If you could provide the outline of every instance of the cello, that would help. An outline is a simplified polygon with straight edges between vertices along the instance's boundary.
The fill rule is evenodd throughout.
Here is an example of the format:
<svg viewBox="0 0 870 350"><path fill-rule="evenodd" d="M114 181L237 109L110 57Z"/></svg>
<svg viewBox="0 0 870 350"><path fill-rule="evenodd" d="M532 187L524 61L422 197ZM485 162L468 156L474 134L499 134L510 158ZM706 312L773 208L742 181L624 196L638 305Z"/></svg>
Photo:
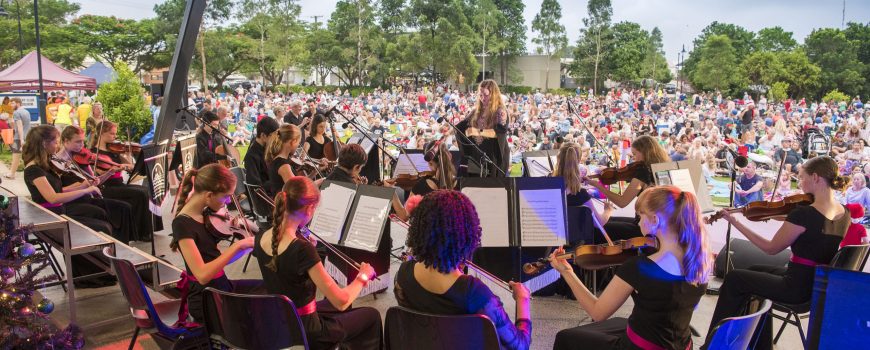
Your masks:
<svg viewBox="0 0 870 350"><path fill-rule="evenodd" d="M333 119L333 115L330 113L325 116L330 126L331 131L333 135L333 139L325 144L324 145L324 157L329 161L337 161L338 157L342 144L338 136L337 131L335 127Z"/></svg>

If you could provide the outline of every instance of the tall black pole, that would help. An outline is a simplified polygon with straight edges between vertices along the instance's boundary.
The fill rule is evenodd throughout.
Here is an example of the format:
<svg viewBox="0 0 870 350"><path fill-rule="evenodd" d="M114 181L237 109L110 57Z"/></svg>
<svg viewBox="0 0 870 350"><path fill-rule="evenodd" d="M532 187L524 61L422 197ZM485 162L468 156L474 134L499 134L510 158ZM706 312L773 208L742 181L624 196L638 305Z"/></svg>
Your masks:
<svg viewBox="0 0 870 350"><path fill-rule="evenodd" d="M20 56L20 58L24 56L23 53L23 45L22 38L23 38L21 22L21 16L20 1L18 0L14 0L16 4L17 12L18 35L18 45Z"/></svg>
<svg viewBox="0 0 870 350"><path fill-rule="evenodd" d="M38 111L40 117L41 123L46 124L47 122L45 111L46 102L45 98L43 80L41 60L41 49L39 25L38 4L38 0L34 0L33 4L34 8L35 32L37 64L39 82Z"/></svg>

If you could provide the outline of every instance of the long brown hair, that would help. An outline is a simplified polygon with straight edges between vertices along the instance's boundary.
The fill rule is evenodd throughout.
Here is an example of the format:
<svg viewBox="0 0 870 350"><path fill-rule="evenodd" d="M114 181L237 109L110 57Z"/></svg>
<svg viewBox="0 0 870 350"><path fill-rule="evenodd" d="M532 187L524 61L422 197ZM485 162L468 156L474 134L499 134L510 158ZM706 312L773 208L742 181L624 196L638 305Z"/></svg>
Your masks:
<svg viewBox="0 0 870 350"><path fill-rule="evenodd" d="M658 215L661 221L677 235L678 242L684 251L682 262L684 275L687 282L695 284L702 284L707 282L712 265L712 255L709 248L706 227L702 221L700 207L695 196L689 192L682 191L677 187L668 185L652 187L642 192L638 198L635 207L637 213L642 213Z"/></svg>
<svg viewBox="0 0 870 350"><path fill-rule="evenodd" d="M560 176L564 178L567 194L577 194L583 187L579 172L580 156L580 148L578 144L571 142L567 142L560 147L557 159L557 165L552 176Z"/></svg>
<svg viewBox="0 0 870 350"><path fill-rule="evenodd" d="M89 148L94 148L99 146L98 143L101 138L103 134L110 132L113 128L117 128L116 124L108 120L104 119L104 120L97 124L95 128L94 134L92 134L89 144Z"/></svg>
<svg viewBox="0 0 870 350"><path fill-rule="evenodd" d="M501 96L500 90L496 82L491 79L487 79L480 82L478 90L486 88L490 91L490 100L488 105L484 107L482 96L478 96L476 103L475 109L471 117L470 122L470 127L477 127L477 119L482 117L487 120L491 120L491 118L498 117L496 114L502 110L504 106ZM498 123L495 120L492 124Z"/></svg>
<svg viewBox="0 0 870 350"><path fill-rule="evenodd" d="M295 139L301 138L301 132L298 126L291 124L285 124L279 128L276 132L271 135L269 139L268 146L265 153L265 160L267 164L270 164L278 155L281 151L281 149L285 143Z"/></svg>
<svg viewBox="0 0 870 350"><path fill-rule="evenodd" d="M439 189L454 189L456 182L456 170L452 160L452 156L446 144L442 142L436 142L426 146L426 155L431 156L434 163L439 164L438 168L442 169L439 162L442 159L446 160L443 167L444 171L443 175L439 169L438 174L438 183ZM443 177L446 188L440 188L441 184L440 181Z"/></svg>
<svg viewBox="0 0 870 350"><path fill-rule="evenodd" d="M654 164L668 162L670 161L670 157L662 146L652 137L647 135L643 135L634 140L631 147L633 148L643 155L645 163L649 165Z"/></svg>
<svg viewBox="0 0 870 350"><path fill-rule="evenodd" d="M271 246L272 256L270 261L265 266L273 271L277 272L278 268L277 264L278 246L283 235L285 215L301 210L305 210L311 206L316 206L320 199L320 192L314 184L309 178L302 176L293 176L284 185L281 192L274 197L275 207L273 213L273 225Z"/></svg>
<svg viewBox="0 0 870 350"><path fill-rule="evenodd" d="M48 170L53 169L50 160L51 155L47 150L45 143L57 139L59 133L57 129L50 125L39 125L30 129L25 139L28 141L24 143L22 150L22 158L25 165L33 162L41 168Z"/></svg>

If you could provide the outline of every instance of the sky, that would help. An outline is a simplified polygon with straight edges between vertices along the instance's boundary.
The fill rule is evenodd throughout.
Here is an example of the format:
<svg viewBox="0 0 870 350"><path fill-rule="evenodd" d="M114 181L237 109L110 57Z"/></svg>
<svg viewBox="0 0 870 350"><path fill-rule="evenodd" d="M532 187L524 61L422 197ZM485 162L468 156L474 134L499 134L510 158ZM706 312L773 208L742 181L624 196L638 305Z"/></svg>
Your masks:
<svg viewBox="0 0 870 350"><path fill-rule="evenodd" d="M702 29L714 21L736 24L754 32L766 27L779 26L792 33L799 43L815 28L830 27L840 28L843 18L843 7L845 2L845 22L870 22L870 1L856 0L730 0L726 1L698 0L613 0L613 22L628 21L639 23L647 32L658 26L663 34L663 42L666 58L672 64L676 63L678 53L684 44L687 51L692 51L692 40L701 33ZM81 5L80 14L91 14L136 19L154 17L153 6L163 0L77 0ZM562 20L570 43L576 43L586 12L587 1L559 0L562 10ZM313 21L312 16L323 16L318 21L325 21L335 8L336 0L300 0L302 21ZM527 51L533 52L531 21L540 9L543 0L524 0L525 7L524 14L527 29Z"/></svg>

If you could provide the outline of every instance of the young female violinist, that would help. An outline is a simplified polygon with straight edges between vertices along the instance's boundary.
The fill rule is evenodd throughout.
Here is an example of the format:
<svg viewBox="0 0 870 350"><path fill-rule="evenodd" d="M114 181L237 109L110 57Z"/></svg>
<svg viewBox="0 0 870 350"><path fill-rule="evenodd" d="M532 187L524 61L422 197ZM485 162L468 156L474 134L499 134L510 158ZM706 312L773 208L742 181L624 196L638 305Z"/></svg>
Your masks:
<svg viewBox="0 0 870 350"><path fill-rule="evenodd" d="M99 186L100 179L94 176L89 166L81 167L73 162L73 155L81 152L84 146L84 130L77 126L71 125L64 128L61 134L62 147L54 156L69 169L61 175L62 185L69 188L86 188L90 186ZM71 202L92 205L104 209L113 228L112 232L107 232L117 239L124 243L128 243L138 236L137 228L133 223L133 208L128 202L106 198L99 198L92 196L83 196Z"/></svg>
<svg viewBox="0 0 870 350"><path fill-rule="evenodd" d="M591 293L578 279L568 261L559 256L565 253L563 248L557 249L549 258L554 269L558 270L570 287L578 303L596 323L563 330L556 335L554 346L555 350L580 348L589 349L691 349L691 334L689 326L693 311L706 289L706 285L712 265L711 255L708 247L706 231L701 218L700 208L694 195L672 186L660 186L647 189L639 197L635 205L643 234L655 236L659 243L659 251L651 255L634 257L620 266L611 282L599 297ZM630 295L635 305L629 318L610 318Z"/></svg>
<svg viewBox="0 0 870 350"><path fill-rule="evenodd" d="M430 143L425 146L425 155L424 157L428 164L430 169L434 170L434 175L426 175L420 178L411 189L410 195L419 195L424 196L431 192L439 189L454 189L456 185L456 171L452 161L452 157L445 143L436 141ZM443 168L440 163L443 158L444 161ZM444 187L442 188L442 182L444 183Z"/></svg>
<svg viewBox="0 0 870 350"><path fill-rule="evenodd" d="M616 193L607 188L598 180L587 178L586 182L594 187L620 208L626 207L647 188L656 185L649 165L664 162L669 162L670 158L662 146L652 136L640 136L633 141L631 147L632 159L634 163L641 162L636 171L630 176L631 180L626 188L620 193ZM635 217L611 217L604 227L611 238L615 240L632 238L641 236L639 223L640 217L636 214Z"/></svg>
<svg viewBox="0 0 870 350"><path fill-rule="evenodd" d="M606 202L604 208L604 212L599 212L593 205L591 201L592 197L583 186L583 181L580 174L580 164L581 149L579 145L573 142L569 142L562 145L559 150L556 167L553 172L553 176L558 177L563 177L566 185L566 202L568 206L587 206L597 218L599 223L607 223L612 213L613 208L610 202Z"/></svg>
<svg viewBox="0 0 870 350"><path fill-rule="evenodd" d="M319 190L308 177L296 176L289 179L275 197L274 227L256 238L253 253L259 263L267 293L285 295L294 302L313 350L333 348L335 344L341 344L342 348L357 349L382 349L382 328L380 314L376 309L368 307L350 309L352 304L370 279L375 277L375 270L367 263L360 264L360 274L344 288L339 288L325 269L314 245L296 232L311 220L320 198ZM326 297L322 301L314 301L318 290Z"/></svg>
<svg viewBox="0 0 870 350"><path fill-rule="evenodd" d="M771 239L764 238L748 225L734 216L727 210L722 211L723 218L727 220L751 242L766 253L774 255L790 247L793 255L787 268L768 266L754 266L748 270L737 269L728 273L720 289L720 294L711 323L711 331L721 319L739 315L752 295L778 302L796 304L807 303L811 299L816 266L829 264L839 248L839 244L851 224L850 213L835 199L835 192L843 190L849 182L849 177L839 175L836 160L827 156L816 156L803 164L798 173L800 189L815 198L811 205L798 205L788 213L784 223ZM771 349L771 321L767 319L756 349Z"/></svg>
<svg viewBox="0 0 870 350"><path fill-rule="evenodd" d="M101 175L108 170L116 172L103 183L105 191L104 197L119 200L129 203L133 209L134 223L137 228L137 235L131 238L138 241L152 241L155 229L162 229L162 220L155 220L150 210L151 198L149 190L145 186L134 184L127 184L123 179L122 171L116 168L105 169L101 167L99 161L95 167L97 175ZM107 119L97 125L95 137L91 139L90 151L102 155L107 155L111 161L121 166L121 170L129 172L134 169L133 160L126 155L111 152L107 145L116 141L118 126Z"/></svg>
<svg viewBox="0 0 870 350"><path fill-rule="evenodd" d="M191 316L199 323L203 323L202 293L207 286L225 291L240 293L250 293L258 290L263 282L258 280L231 280L224 274L224 267L250 252L254 242L253 236L237 240L227 249L222 252L218 247L218 243L226 237L216 230L205 213L207 209L214 212L218 211L228 203L235 189L236 178L226 167L216 164L210 164L198 169L190 169L180 184L180 194L177 204L178 212L172 223L173 240L170 245L173 251L180 251L186 268L178 287L182 290L182 298Z"/></svg>
<svg viewBox="0 0 870 350"><path fill-rule="evenodd" d="M303 147L303 151L307 153L310 158L318 160L325 164L324 160L326 157L324 149L327 145L331 144L331 139L326 134L327 122L326 117L322 114L318 113L313 118L308 131L309 134L306 138Z"/></svg>
<svg viewBox="0 0 870 350"><path fill-rule="evenodd" d="M101 194L99 188L83 181L63 187L61 176L65 171L54 164L50 158L59 150L58 140L59 132L54 126L44 124L30 128L26 138L27 142L23 146L22 154L25 167L24 171L25 183L34 202L59 215L65 214L76 221L94 230L109 234L113 233L113 228L109 221L108 215L102 207L88 203L76 202L77 199L88 196ZM73 256L73 276L82 276L103 271L82 256ZM76 287L99 287L114 284L114 279L102 278L95 280L75 281Z"/></svg>
<svg viewBox="0 0 870 350"><path fill-rule="evenodd" d="M423 312L448 315L483 314L492 320L498 333L501 349L528 349L531 341L532 324L530 319L529 290L521 283L509 282L516 303L516 321L512 324L498 297L479 279L462 273L462 265L466 260L470 260L475 249L480 245L481 229L477 213L471 201L461 192L450 190L437 190L426 195L417 207L412 211L406 244L415 259L402 263L395 277L394 292L399 305Z"/></svg>
<svg viewBox="0 0 870 350"><path fill-rule="evenodd" d="M290 158L299 145L301 137L300 129L296 125L290 124L285 124L278 129L269 139L265 154L265 161L267 165L268 173L268 181L265 187L269 194L273 195L280 192L287 180L294 176L291 166Z"/></svg>

